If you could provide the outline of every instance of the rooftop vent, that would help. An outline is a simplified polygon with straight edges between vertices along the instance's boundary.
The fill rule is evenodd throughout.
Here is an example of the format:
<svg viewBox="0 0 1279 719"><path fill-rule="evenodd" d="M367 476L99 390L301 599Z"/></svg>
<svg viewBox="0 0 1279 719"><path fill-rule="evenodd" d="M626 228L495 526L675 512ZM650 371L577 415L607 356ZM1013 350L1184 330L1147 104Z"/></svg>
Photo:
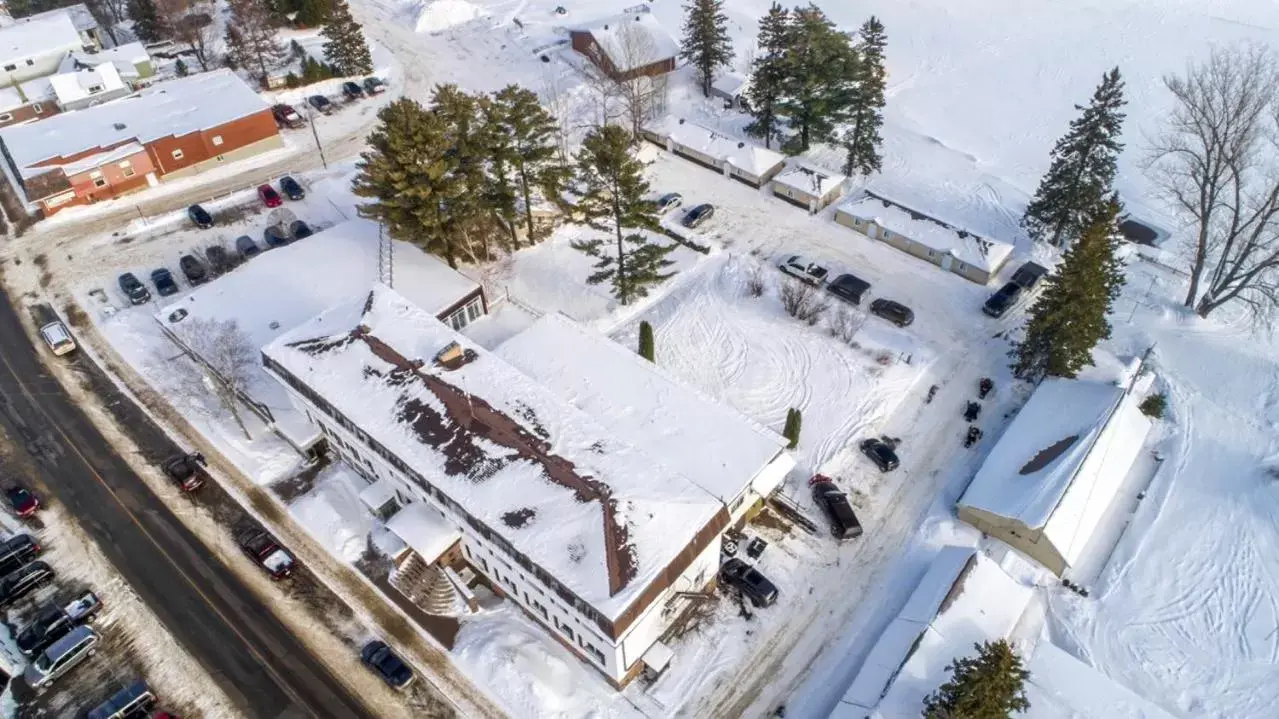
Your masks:
<svg viewBox="0 0 1279 719"><path fill-rule="evenodd" d="M113 124L114 129L118 131L122 131L126 129L126 124L117 122Z"/></svg>
<svg viewBox="0 0 1279 719"><path fill-rule="evenodd" d="M743 142L739 142L737 146L740 149L745 147L745 143Z"/></svg>
<svg viewBox="0 0 1279 719"><path fill-rule="evenodd" d="M679 124L681 124L681 125L685 123L685 119L684 118L680 118L679 120Z"/></svg>

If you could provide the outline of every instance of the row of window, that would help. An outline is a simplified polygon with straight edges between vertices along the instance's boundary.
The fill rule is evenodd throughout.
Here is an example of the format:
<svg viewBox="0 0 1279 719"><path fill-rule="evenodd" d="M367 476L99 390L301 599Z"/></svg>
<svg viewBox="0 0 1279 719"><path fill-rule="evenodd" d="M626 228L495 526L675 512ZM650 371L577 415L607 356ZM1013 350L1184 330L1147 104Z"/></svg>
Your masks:
<svg viewBox="0 0 1279 719"><path fill-rule="evenodd" d="M11 72L17 69L17 65L12 63L3 66L4 71ZM25 66L34 66L34 59L25 59Z"/></svg>
<svg viewBox="0 0 1279 719"><path fill-rule="evenodd" d="M466 305L451 314L445 319L445 323L449 325L454 331L459 331L471 322L478 318L483 312L481 299L477 297Z"/></svg>

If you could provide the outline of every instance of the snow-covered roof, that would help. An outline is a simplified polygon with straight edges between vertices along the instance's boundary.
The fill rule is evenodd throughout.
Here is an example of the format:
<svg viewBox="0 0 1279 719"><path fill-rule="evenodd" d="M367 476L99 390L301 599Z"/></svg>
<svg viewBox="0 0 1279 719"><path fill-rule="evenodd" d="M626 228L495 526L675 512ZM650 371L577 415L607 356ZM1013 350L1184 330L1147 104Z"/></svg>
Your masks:
<svg viewBox="0 0 1279 719"><path fill-rule="evenodd" d="M1140 452L1152 423L1138 409L1139 397L1115 382L1076 380L1049 377L1043 381L995 445L958 504L1017 520L1030 529L1042 528L1046 536L1071 564L1078 556Z"/></svg>
<svg viewBox="0 0 1279 719"><path fill-rule="evenodd" d="M547 314L497 348L495 353L602 423L615 436L622 437L642 451L661 457L670 467L728 505L739 496L762 469L776 459L794 464L783 451L787 440L731 408L678 381L655 364L610 339L559 314Z"/></svg>
<svg viewBox="0 0 1279 719"><path fill-rule="evenodd" d="M386 527L403 541L427 563L432 563L462 537L460 531L446 520L442 514L424 502L414 502L402 508L386 522Z"/></svg>
<svg viewBox="0 0 1279 719"><path fill-rule="evenodd" d="M37 13L15 21L19 24L28 23L47 19L56 15L64 15L68 17L75 28L82 32L97 28L98 24L92 13L83 2L64 7Z"/></svg>
<svg viewBox="0 0 1279 719"><path fill-rule="evenodd" d="M17 84L30 102L37 102L56 99L56 94L53 89L50 76L44 76L25 81Z"/></svg>
<svg viewBox="0 0 1279 719"><path fill-rule="evenodd" d="M1173 719L1173 714L1141 696L1047 640L1041 638L1024 667L1031 673L1024 688L1036 719L1076 719L1080 717L1104 717L1108 719Z"/></svg>
<svg viewBox="0 0 1279 719"><path fill-rule="evenodd" d="M83 67L96 67L103 64L112 63L122 78L136 78L139 74L137 64L150 61L150 57L142 43L134 42L107 49L101 50L95 53L75 52L69 54L60 67L60 72L68 72Z"/></svg>
<svg viewBox="0 0 1279 719"><path fill-rule="evenodd" d="M615 70L622 73L657 62L676 57L680 50L678 43L646 8L643 12L625 13L600 19L577 28L579 32L589 33L601 50L612 63Z"/></svg>
<svg viewBox="0 0 1279 719"><path fill-rule="evenodd" d="M987 556L967 547L946 547L938 555L899 614L878 639L853 682L831 714L831 719L863 719L868 716L890 718L920 716L923 699L945 680L945 666L955 658L972 653L973 643L1005 638L1018 621L1030 598L1032 589L1017 582Z"/></svg>
<svg viewBox="0 0 1279 719"><path fill-rule="evenodd" d="M136 142L130 142L104 151L81 157L72 162L64 164L59 166L68 177L80 173L98 168L130 157L146 150L141 144Z"/></svg>
<svg viewBox="0 0 1279 719"><path fill-rule="evenodd" d="M677 144L727 163L757 177L761 176L785 162L785 155L692 122L672 116L668 116L649 127L650 131L662 137L668 137Z"/></svg>
<svg viewBox="0 0 1279 719"><path fill-rule="evenodd" d="M9 86L0 88L0 112L6 112L23 106L29 103L17 87Z"/></svg>
<svg viewBox="0 0 1279 719"><path fill-rule="evenodd" d="M59 101L62 105L82 100L97 95L102 95L127 88L113 63L104 63L95 67L57 74L50 77L50 82Z"/></svg>
<svg viewBox="0 0 1279 719"><path fill-rule="evenodd" d="M799 162L793 162L772 180L776 183L796 189L816 197L823 197L828 193L842 185L848 179L839 173L830 171L826 169Z"/></svg>
<svg viewBox="0 0 1279 719"><path fill-rule="evenodd" d="M713 79L711 86L712 90L726 97L735 97L746 90L749 78L741 74L733 72L723 72Z"/></svg>
<svg viewBox="0 0 1279 719"><path fill-rule="evenodd" d="M277 366L303 383L430 486L440 501L478 521L608 619L616 622L653 582L664 581L669 567L683 561L686 548L708 546L727 523L727 512L715 498L653 456L640 451L497 356L485 351L391 289L376 284L373 290L341 303L273 341L263 352ZM453 344L474 353L474 358L451 371L434 363L436 354Z"/></svg>
<svg viewBox="0 0 1279 719"><path fill-rule="evenodd" d="M68 156L91 149L109 147L128 140L147 143L166 136L179 136L216 127L270 109L261 97L228 68L172 80L131 96L75 112L62 113L41 122L0 129L0 139L5 143L14 162L25 177L46 171L34 165L48 159Z"/></svg>
<svg viewBox="0 0 1279 719"><path fill-rule="evenodd" d="M1013 251L1013 245L982 237L946 222L932 218L876 193L867 192L865 197L843 204L839 210L849 215L874 222L878 225L913 241L939 252L948 253L966 264L990 271L1001 267Z"/></svg>
<svg viewBox="0 0 1279 719"><path fill-rule="evenodd" d="M24 21L0 29L0 65L59 51L67 51L82 47L82 42L79 32L68 13L58 10L38 18L29 18Z"/></svg>
<svg viewBox="0 0 1279 719"><path fill-rule="evenodd" d="M396 486L389 480L379 480L360 489L358 495L362 503L367 507L373 510L378 510L391 501L397 499Z"/></svg>

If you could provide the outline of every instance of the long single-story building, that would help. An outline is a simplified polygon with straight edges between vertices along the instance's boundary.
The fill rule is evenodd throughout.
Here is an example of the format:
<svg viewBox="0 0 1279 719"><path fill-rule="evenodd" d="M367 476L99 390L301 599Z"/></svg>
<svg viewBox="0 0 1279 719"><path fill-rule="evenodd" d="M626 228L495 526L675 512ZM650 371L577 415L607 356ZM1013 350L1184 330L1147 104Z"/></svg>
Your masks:
<svg viewBox="0 0 1279 719"><path fill-rule="evenodd" d="M1138 407L1154 378L1148 375L1135 380L1107 381L1053 378L1045 378L1003 434L958 502L958 518L1038 561L1060 577L1078 563L1141 452L1152 423Z"/></svg>
<svg viewBox="0 0 1279 719"><path fill-rule="evenodd" d="M794 162L773 178L771 185L774 195L806 210L811 213L819 212L843 195L847 178L841 174L799 162Z"/></svg>
<svg viewBox="0 0 1279 719"><path fill-rule="evenodd" d="M872 239L878 239L900 250L982 285L988 284L1000 271L1012 255L1013 248L1010 244L982 237L974 233L929 216L887 198L876 192L866 191L865 196L838 207L833 218L837 223L847 226Z"/></svg>
<svg viewBox="0 0 1279 719"><path fill-rule="evenodd" d="M640 5L639 10L603 18L570 30L570 44L575 51L583 55L610 77L620 82L643 76L653 77L667 74L675 70L680 49L679 44L653 16L646 6Z"/></svg>
<svg viewBox="0 0 1279 719"><path fill-rule="evenodd" d="M643 135L649 140L675 154L758 189L775 177L785 167L785 155L674 116L668 116L643 128Z"/></svg>

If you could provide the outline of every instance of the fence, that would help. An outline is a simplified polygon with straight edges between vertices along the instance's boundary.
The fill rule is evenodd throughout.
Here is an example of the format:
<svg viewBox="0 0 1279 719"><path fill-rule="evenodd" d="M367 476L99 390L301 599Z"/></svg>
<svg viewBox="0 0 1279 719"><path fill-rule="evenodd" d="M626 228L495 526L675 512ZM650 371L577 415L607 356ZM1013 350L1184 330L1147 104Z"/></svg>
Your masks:
<svg viewBox="0 0 1279 719"><path fill-rule="evenodd" d="M246 393L231 386L227 379L214 367L185 343L178 335L165 325L163 318L154 317L164 335L189 358L205 369L206 374L211 380L220 384L224 389L229 391L266 424L273 426L275 419L268 406L254 399Z"/></svg>

